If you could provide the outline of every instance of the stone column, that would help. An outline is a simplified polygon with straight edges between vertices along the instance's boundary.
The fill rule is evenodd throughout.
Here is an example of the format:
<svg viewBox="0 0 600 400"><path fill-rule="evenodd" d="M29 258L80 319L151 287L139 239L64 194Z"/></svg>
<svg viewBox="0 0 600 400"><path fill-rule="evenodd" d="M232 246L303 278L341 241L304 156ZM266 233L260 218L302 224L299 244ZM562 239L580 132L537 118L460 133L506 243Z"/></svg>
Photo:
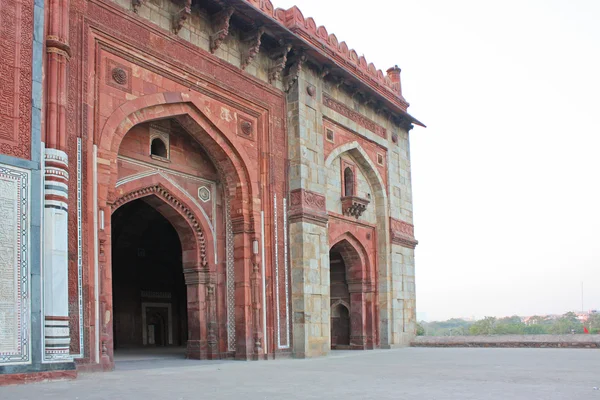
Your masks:
<svg viewBox="0 0 600 400"><path fill-rule="evenodd" d="M46 62L45 173L44 177L45 191L43 268L44 312L44 343L46 360L70 360L69 350L70 344L68 300L68 171L66 114L67 96L67 64L70 57L70 48L68 44L69 20L69 0L51 0L48 4L48 14L46 40L47 58Z"/></svg>
<svg viewBox="0 0 600 400"><path fill-rule="evenodd" d="M314 79L309 71L302 70L288 92L288 140L290 205L288 214L290 245L293 342L293 353L295 357L304 358L323 356L329 353L331 344L330 307L330 280L328 218L326 203L326 189L324 159L324 145L321 130L322 117L319 111L320 105L317 95L320 89L309 83L307 79ZM306 89L310 85L311 90Z"/></svg>
<svg viewBox="0 0 600 400"><path fill-rule="evenodd" d="M253 267L252 278L252 298L253 320L254 342L254 359L264 358L263 345L263 334L261 322L261 297L262 287L261 289L262 276L260 272L261 257L258 255L259 251L258 246L259 242L259 238L255 238L253 241L252 252L252 263Z"/></svg>
<svg viewBox="0 0 600 400"><path fill-rule="evenodd" d="M189 359L209 359L213 352L209 340L214 342L216 347L216 336L209 334L210 321L209 310L209 297L214 297L214 284L210 274L207 269L203 270L193 269L184 269L184 273L187 290L187 299L188 329L189 335L187 343L186 357Z"/></svg>

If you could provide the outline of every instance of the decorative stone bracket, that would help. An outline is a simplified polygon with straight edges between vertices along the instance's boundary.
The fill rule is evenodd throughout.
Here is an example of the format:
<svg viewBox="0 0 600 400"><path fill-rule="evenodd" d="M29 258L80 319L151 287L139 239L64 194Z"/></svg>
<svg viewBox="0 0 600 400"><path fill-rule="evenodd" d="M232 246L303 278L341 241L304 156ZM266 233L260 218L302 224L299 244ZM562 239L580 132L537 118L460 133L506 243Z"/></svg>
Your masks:
<svg viewBox="0 0 600 400"><path fill-rule="evenodd" d="M305 62L307 58L301 51L295 55L291 61L291 65L289 69L288 73L284 78L284 91L288 92L297 80L302 70L302 67Z"/></svg>
<svg viewBox="0 0 600 400"><path fill-rule="evenodd" d="M282 72L285 67L287 62L288 54L292 47L290 44L284 43L280 43L280 47L276 50L271 53L270 57L272 60L272 64L269 70L269 83L272 83L280 78Z"/></svg>
<svg viewBox="0 0 600 400"><path fill-rule="evenodd" d="M349 216L354 216L357 220L361 216L370 202L369 200L365 199L355 196L346 196L341 198L342 204L342 208L343 214Z"/></svg>
<svg viewBox="0 0 600 400"><path fill-rule="evenodd" d="M191 6L192 0L184 0L183 6L173 17L173 31L177 35L182 28L186 20L190 17L191 13Z"/></svg>
<svg viewBox="0 0 600 400"><path fill-rule="evenodd" d="M248 33L243 37L242 41L247 47L243 53L242 61L241 65L241 69L245 69L249 65L259 52L261 43L261 38L265 31L265 27L261 27L249 33Z"/></svg>
<svg viewBox="0 0 600 400"><path fill-rule="evenodd" d="M220 11L212 17L213 34L210 35L210 50L213 54L220 46L229 33L230 24L230 20L235 10L233 7L229 7Z"/></svg>

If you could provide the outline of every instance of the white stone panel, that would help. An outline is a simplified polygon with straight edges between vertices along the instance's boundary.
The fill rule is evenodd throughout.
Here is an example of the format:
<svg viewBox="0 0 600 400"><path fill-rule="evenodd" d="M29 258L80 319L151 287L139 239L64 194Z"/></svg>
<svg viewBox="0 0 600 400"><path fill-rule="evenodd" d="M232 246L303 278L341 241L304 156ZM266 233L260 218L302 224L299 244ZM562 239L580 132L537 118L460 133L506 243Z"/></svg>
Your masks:
<svg viewBox="0 0 600 400"><path fill-rule="evenodd" d="M29 244L29 212L30 202L29 195L30 175L29 171L0 164L0 339L0 365L30 363L30 315Z"/></svg>

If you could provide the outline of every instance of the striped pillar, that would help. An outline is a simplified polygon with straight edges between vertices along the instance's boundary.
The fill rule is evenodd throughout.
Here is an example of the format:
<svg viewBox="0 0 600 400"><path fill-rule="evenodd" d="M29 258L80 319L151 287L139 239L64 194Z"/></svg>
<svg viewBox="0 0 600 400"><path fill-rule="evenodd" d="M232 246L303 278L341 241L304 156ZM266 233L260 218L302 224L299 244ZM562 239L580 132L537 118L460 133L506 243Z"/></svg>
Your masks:
<svg viewBox="0 0 600 400"><path fill-rule="evenodd" d="M44 201L44 248L43 261L44 313L44 346L45 350L44 359L48 361L59 361L70 360L69 350L70 344L68 302L68 174L68 158L66 153L60 150L49 148L45 150Z"/></svg>

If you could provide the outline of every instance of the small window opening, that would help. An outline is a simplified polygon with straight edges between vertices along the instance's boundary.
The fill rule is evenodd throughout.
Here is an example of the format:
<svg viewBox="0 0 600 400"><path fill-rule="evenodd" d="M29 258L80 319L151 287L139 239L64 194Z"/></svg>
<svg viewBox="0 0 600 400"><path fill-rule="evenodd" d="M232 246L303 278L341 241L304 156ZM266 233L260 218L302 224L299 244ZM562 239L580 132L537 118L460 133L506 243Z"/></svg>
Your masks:
<svg viewBox="0 0 600 400"><path fill-rule="evenodd" d="M158 156L163 158L167 158L167 149L165 144L161 139L157 138L156 138L152 140L151 147L151 155Z"/></svg>
<svg viewBox="0 0 600 400"><path fill-rule="evenodd" d="M344 171L344 195L347 196L353 196L354 194L354 174L351 167L346 167Z"/></svg>
<svg viewBox="0 0 600 400"><path fill-rule="evenodd" d="M333 142L334 140L334 134L333 130L329 129L326 129L326 139L329 141Z"/></svg>

